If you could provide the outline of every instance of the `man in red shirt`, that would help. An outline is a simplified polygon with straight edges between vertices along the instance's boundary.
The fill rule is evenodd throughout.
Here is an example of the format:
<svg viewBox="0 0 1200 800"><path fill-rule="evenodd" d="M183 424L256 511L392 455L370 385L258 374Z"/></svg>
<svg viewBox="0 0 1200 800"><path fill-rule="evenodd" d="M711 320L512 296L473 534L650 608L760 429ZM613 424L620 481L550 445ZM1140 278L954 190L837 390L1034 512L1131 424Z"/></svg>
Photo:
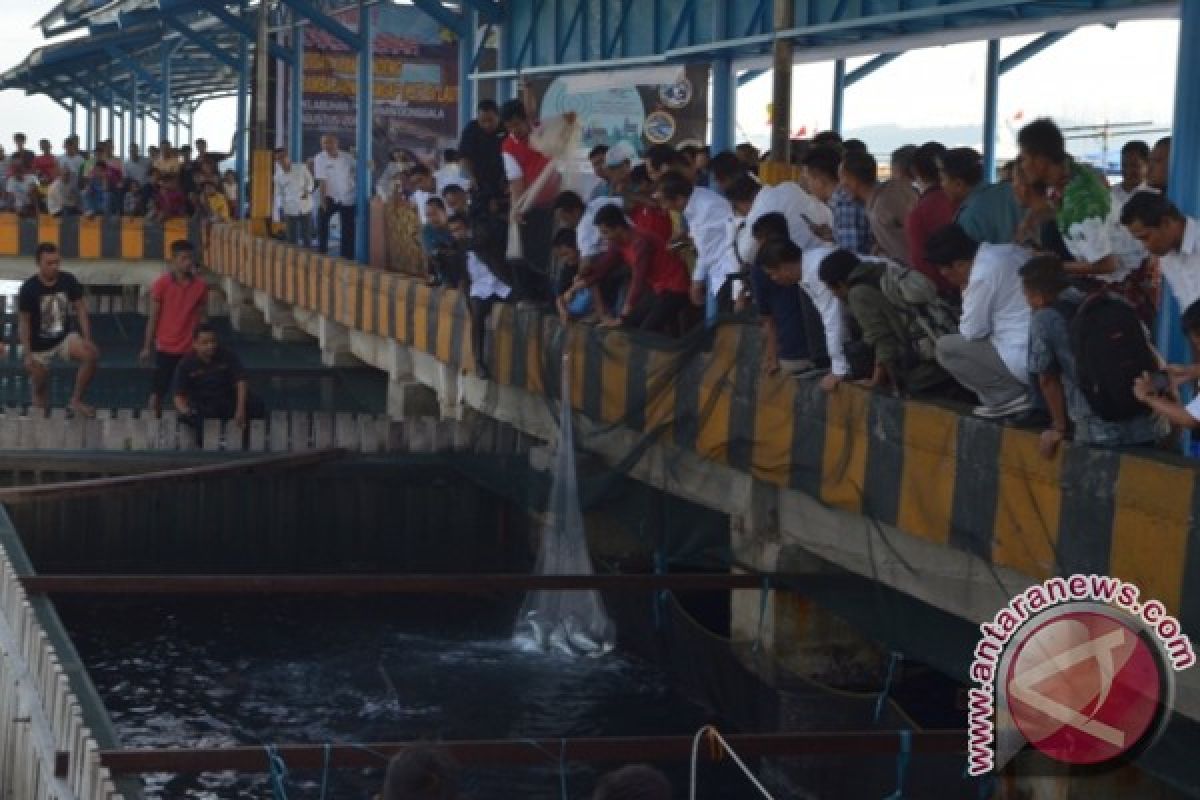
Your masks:
<svg viewBox="0 0 1200 800"><path fill-rule="evenodd" d="M513 220L520 224L522 251L525 260L536 269L544 273L548 271L551 238L553 234L553 218L552 205L559 192L561 180L557 172L547 176L537 194L522 204L522 198L534 185L545 170L554 169L549 158L534 148L529 142L532 128L525 101L519 99L505 103L500 114L508 134L500 147L506 177L508 181ZM522 283L518 270L518 283Z"/></svg>
<svg viewBox="0 0 1200 800"><path fill-rule="evenodd" d="M943 296L953 296L959 294L957 290L925 256L927 239L936 231L954 221L957 205L942 188L938 163L946 148L939 143L931 142L919 147L913 157L911 167L920 198L907 216L905 226L911 265L929 278Z"/></svg>
<svg viewBox="0 0 1200 800"><path fill-rule="evenodd" d="M151 289L152 304L140 360L145 365L149 365L153 356L154 370L148 408L156 414L160 411L162 398L167 395L178 364L183 357L191 353L194 330L205 320L208 289L206 282L195 273L193 244L182 239L171 245L171 270L156 280Z"/></svg>
<svg viewBox="0 0 1200 800"><path fill-rule="evenodd" d="M59 165L58 159L53 153L52 143L48 140L43 139L38 143L42 153L33 159L33 170L38 179L45 185L49 184L57 174Z"/></svg>
<svg viewBox="0 0 1200 800"><path fill-rule="evenodd" d="M626 325L647 331L667 333L674 327L681 312L690 307L689 295L690 281L685 265L679 257L668 249L663 239L648 231L632 227L621 208L606 204L595 213L595 224L609 248L605 254L596 258L575 282L568 294L568 301L574 292L602 281L622 265L629 269L630 279L623 305L616 317L608 317L601 291L592 293L601 314L606 317L601 327L615 327Z"/></svg>

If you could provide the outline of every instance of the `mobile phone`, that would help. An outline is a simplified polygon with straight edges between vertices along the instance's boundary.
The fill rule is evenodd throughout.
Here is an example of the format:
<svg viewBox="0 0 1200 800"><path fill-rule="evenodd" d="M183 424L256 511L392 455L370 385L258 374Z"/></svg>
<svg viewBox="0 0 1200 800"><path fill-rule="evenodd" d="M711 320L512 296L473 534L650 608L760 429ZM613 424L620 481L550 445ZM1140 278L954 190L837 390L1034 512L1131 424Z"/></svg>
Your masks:
<svg viewBox="0 0 1200 800"><path fill-rule="evenodd" d="M1172 387L1170 377L1166 371L1159 371L1152 373L1151 377L1151 381L1154 392L1158 394L1165 394L1169 393Z"/></svg>
<svg viewBox="0 0 1200 800"><path fill-rule="evenodd" d="M685 240L676 240L669 243L669 248L674 250L681 249L687 246L689 243Z"/></svg>

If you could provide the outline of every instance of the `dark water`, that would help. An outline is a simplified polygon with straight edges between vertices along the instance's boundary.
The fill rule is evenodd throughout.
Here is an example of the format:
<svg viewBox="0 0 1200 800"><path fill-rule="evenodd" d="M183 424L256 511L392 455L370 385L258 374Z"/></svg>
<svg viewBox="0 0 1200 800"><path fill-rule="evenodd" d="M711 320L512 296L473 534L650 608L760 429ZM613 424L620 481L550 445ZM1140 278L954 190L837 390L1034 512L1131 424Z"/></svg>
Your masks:
<svg viewBox="0 0 1200 800"><path fill-rule="evenodd" d="M620 653L598 660L522 654L510 648L507 639L518 599L452 603L413 598L305 599L150 599L139 601L75 598L57 605L125 745L133 747L391 741L417 739L571 737L609 735L690 734L712 718L672 690L670 679L651 664ZM464 768L463 780L470 798L562 798L557 754L548 754L546 768ZM201 776L147 776L147 798L256 798L269 796L264 775L209 774ZM330 775L330 798L370 798L381 784L380 770L335 770ZM749 797L746 786L727 774L710 775L701 797ZM589 797L597 773L586 766L565 766L569 798ZM319 797L320 774L294 772L288 789L290 799ZM668 769L680 797L687 796L683 766Z"/></svg>

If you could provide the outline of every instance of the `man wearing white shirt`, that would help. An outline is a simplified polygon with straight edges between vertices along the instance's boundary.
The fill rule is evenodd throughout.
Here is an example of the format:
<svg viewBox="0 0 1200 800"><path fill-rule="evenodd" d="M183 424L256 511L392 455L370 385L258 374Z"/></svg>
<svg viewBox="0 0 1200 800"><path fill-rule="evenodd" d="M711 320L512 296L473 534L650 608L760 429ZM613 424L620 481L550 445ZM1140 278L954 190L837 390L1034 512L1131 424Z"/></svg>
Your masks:
<svg viewBox="0 0 1200 800"><path fill-rule="evenodd" d="M785 182L772 186L763 186L756 177L746 173L735 181L724 194L737 214L745 218L745 225L741 226L737 241L737 256L742 264L752 265L757 254L759 244L752 233L754 224L768 213L781 213L787 221L789 237L802 250L819 246L829 241L818 234L823 233L832 238L832 211L794 182Z"/></svg>
<svg viewBox="0 0 1200 800"><path fill-rule="evenodd" d="M1032 409L1029 387L1030 377L1027 369L1031 311L1024 294L1019 269L1033 257L1032 252L1021 246L978 244L955 222L935 232L928 241L926 257L950 283L963 290L963 309L958 333L940 337L937 343L937 361L960 383L975 393L983 404L974 410L976 416L993 419L1017 416Z"/></svg>
<svg viewBox="0 0 1200 800"><path fill-rule="evenodd" d="M471 180L464 174L458 150L448 149L443 151L442 160L443 164L434 174L437 195L441 195L447 186L456 185L468 190L471 186Z"/></svg>
<svg viewBox="0 0 1200 800"><path fill-rule="evenodd" d="M740 270L734 246L736 228L731 203L714 191L694 186L691 180L677 172L668 171L659 182L658 195L667 211L682 212L688 234L698 255L692 277L691 300L696 305L706 307L706 325L715 324L717 310L717 297L728 277L737 274ZM733 288L735 298L739 287L735 283Z"/></svg>
<svg viewBox="0 0 1200 800"><path fill-rule="evenodd" d="M1145 182L1148 169L1149 147L1145 141L1135 140L1126 143L1121 150L1121 166L1122 180L1110 188L1114 215L1119 220L1123 207L1133 195L1149 188ZM1120 272L1128 274L1139 268L1147 257L1147 250L1124 227L1117 225L1113 235L1115 252L1121 263Z"/></svg>
<svg viewBox="0 0 1200 800"><path fill-rule="evenodd" d="M1120 221L1128 230L1151 254L1159 257L1160 270L1178 303L1179 309L1187 309L1200 298L1200 221L1183 215L1164 195L1151 191L1137 193L1125 204Z"/></svg>
<svg viewBox="0 0 1200 800"><path fill-rule="evenodd" d="M840 301L819 277L819 268L822 261L837 249L831 244L820 242L803 251L790 239L778 239L765 243L760 262L772 281L781 286L796 286L810 297L821 319L831 370L821 381L821 388L831 392L844 380L849 377L850 367L844 352L844 334Z"/></svg>
<svg viewBox="0 0 1200 800"><path fill-rule="evenodd" d="M130 143L128 150L129 156L124 165L124 176L127 183L136 182L140 186L145 184L150 166L149 161L141 156L138 144Z"/></svg>
<svg viewBox="0 0 1200 800"><path fill-rule="evenodd" d="M355 242L356 184L355 174L356 168L355 158L339 150L337 137L333 135L324 135L321 140L322 150L314 159L315 178L322 194L322 204L318 216L318 239L320 251L324 254L328 249L330 221L334 213L339 216L341 242L340 251L342 258L354 258Z"/></svg>
<svg viewBox="0 0 1200 800"><path fill-rule="evenodd" d="M315 180L304 164L293 164L284 148L276 148L274 155L277 167L274 177L274 182L277 201L285 222L287 241L302 247L311 246L311 215L313 207L312 195L315 185Z"/></svg>

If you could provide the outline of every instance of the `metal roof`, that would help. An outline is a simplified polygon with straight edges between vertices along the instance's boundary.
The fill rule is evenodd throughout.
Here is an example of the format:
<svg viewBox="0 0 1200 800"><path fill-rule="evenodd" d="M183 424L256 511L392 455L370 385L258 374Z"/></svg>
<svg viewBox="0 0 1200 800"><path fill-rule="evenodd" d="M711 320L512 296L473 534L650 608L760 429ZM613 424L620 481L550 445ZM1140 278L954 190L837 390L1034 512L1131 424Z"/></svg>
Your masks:
<svg viewBox="0 0 1200 800"><path fill-rule="evenodd" d="M509 29L501 39L500 68L476 77L513 77L519 74L584 72L724 58L746 68L769 66L765 56L780 37L794 41L796 61L814 61L1037 32L1065 30L1087 24L1178 15L1178 2L1159 0L781 0L794 3L795 24L786 31L773 29L773 0L466 0L445 6L438 0L411 0L438 21L461 30L473 29L460 12L465 7L493 25L499 19ZM49 38L86 30L88 36L50 43L33 51L21 64L0 75L0 88L47 94L63 105L95 94L105 103L127 108L136 81L139 103L152 111L161 98L163 46L173 48L171 95L174 106L188 107L210 97L236 93L242 33L253 30L262 0L254 0L243 13L235 0L63 0L37 23ZM278 23L357 5L356 0L281 0Z"/></svg>

